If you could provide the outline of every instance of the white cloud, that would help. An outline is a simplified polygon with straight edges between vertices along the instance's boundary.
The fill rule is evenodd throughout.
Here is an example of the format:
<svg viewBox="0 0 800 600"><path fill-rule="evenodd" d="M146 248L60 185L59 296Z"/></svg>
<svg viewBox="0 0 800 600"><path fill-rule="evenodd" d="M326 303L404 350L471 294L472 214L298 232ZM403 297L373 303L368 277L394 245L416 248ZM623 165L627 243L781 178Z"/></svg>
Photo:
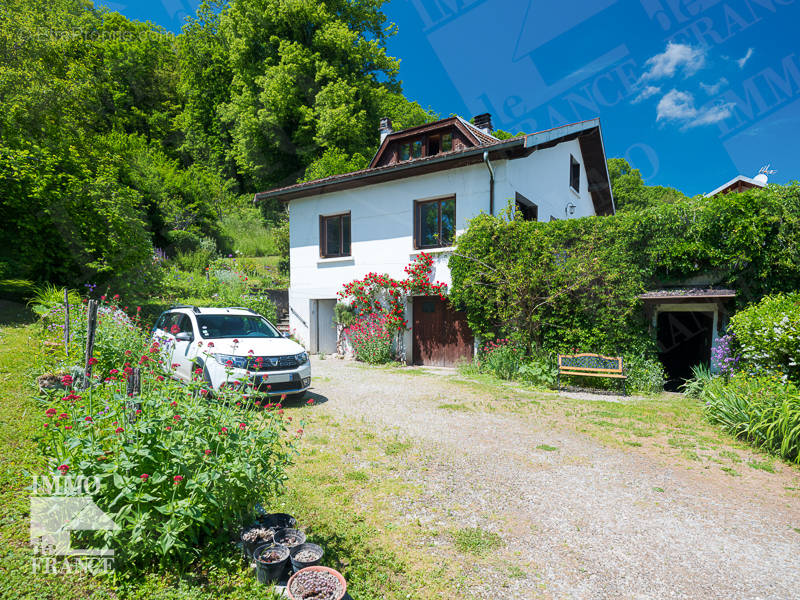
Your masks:
<svg viewBox="0 0 800 600"><path fill-rule="evenodd" d="M648 69L641 77L639 81L650 81L674 76L679 69L687 76L692 75L705 65L705 50L684 44L669 42L664 52L656 55L648 59L645 64Z"/></svg>
<svg viewBox="0 0 800 600"><path fill-rule="evenodd" d="M661 88L654 86L646 86L638 95L632 102L632 103L636 104L661 92Z"/></svg>
<svg viewBox="0 0 800 600"><path fill-rule="evenodd" d="M731 116L734 105L730 103L721 104L698 108L694 106L694 98L691 93L673 89L662 97L657 106L657 121L675 121L683 124L683 130L699 126L717 123Z"/></svg>
<svg viewBox="0 0 800 600"><path fill-rule="evenodd" d="M699 85L708 95L715 95L724 87L728 85L728 80L723 76L719 81L713 84L706 84L701 82Z"/></svg>
<svg viewBox="0 0 800 600"><path fill-rule="evenodd" d="M736 60L736 62L741 70L752 56L755 50L751 47L747 51L745 55L741 58Z"/></svg>

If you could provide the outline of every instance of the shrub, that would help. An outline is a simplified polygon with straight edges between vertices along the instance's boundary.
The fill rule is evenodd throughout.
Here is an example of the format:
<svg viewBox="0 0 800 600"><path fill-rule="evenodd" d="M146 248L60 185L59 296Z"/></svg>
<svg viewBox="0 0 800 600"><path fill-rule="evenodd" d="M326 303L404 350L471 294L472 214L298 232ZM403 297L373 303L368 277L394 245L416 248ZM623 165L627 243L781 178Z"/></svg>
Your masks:
<svg viewBox="0 0 800 600"><path fill-rule="evenodd" d="M788 376L795 381L800 381L800 293L791 293L765 297L759 302L739 312L731 318L730 327L740 351L743 366L763 372L778 372Z"/></svg>
<svg viewBox="0 0 800 600"><path fill-rule="evenodd" d="M231 240L234 253L244 256L255 257L269 256L277 254L277 249L272 230L267 227L259 209L251 207L238 207L237 209L227 211L220 220L220 226L224 235Z"/></svg>
<svg viewBox="0 0 800 600"><path fill-rule="evenodd" d="M387 327L386 317L375 313L371 313L359 318L345 330L347 334L354 351L356 359L371 364L382 364L392 361L392 337Z"/></svg>
<svg viewBox="0 0 800 600"><path fill-rule="evenodd" d="M482 347L479 352L478 359L480 370L485 373L490 373L501 379L510 380L516 376L522 364L523 358L523 352L512 341L505 339L500 339L496 341L489 342Z"/></svg>
<svg viewBox="0 0 800 600"><path fill-rule="evenodd" d="M713 378L704 386L701 397L705 404L704 410L710 422L720 425L731 434L744 439L762 449L793 462L800 462L800 392L794 384L784 382L775 375L754 376L736 372L727 382L724 378Z"/></svg>
<svg viewBox="0 0 800 600"><path fill-rule="evenodd" d="M165 238L168 244L167 249L169 254L174 255L181 253L192 253L200 248L200 238L196 233L184 230L173 230L166 233Z"/></svg>
<svg viewBox="0 0 800 600"><path fill-rule="evenodd" d="M540 387L551 388L555 387L557 379L557 365L553 356L540 352L535 355L526 359L517 371L516 378L527 383Z"/></svg>
<svg viewBox="0 0 800 600"><path fill-rule="evenodd" d="M640 354L626 355L623 362L627 378L626 383L628 390L633 392L654 393L658 393L663 391L666 377L662 364L656 359Z"/></svg>

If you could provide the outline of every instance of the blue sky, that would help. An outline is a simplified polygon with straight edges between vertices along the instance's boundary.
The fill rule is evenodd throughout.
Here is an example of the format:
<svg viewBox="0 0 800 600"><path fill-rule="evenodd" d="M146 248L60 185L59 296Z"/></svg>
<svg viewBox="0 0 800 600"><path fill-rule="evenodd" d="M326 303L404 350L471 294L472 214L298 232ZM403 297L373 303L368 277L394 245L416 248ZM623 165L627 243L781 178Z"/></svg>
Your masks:
<svg viewBox="0 0 800 600"><path fill-rule="evenodd" d="M597 116L601 117L607 156L625 156L649 183L674 186L691 195L709 191L738 174L753 176L768 162L777 172L769 180L780 183L800 178L800 47L795 32L800 19L800 0L392 0L384 10L400 31L389 43L389 53L401 59L401 77L406 95L445 116L455 112L467 117L491 111L495 127L514 132L531 132ZM195 0L142 0L125 4L108 2L109 7L135 19L150 20L176 32L199 3Z"/></svg>

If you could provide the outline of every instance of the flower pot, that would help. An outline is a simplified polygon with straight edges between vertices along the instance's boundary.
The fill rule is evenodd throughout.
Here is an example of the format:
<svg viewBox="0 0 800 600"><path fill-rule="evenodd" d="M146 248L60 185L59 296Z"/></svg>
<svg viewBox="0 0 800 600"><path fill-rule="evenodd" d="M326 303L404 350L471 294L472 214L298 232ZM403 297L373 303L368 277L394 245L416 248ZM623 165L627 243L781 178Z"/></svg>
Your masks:
<svg viewBox="0 0 800 600"><path fill-rule="evenodd" d="M309 589L316 586L301 585L307 582L308 573L321 573L329 576L325 580L334 582L333 589L336 593L332 596L332 600L340 600L344 597L347 587L346 581L342 575L337 571L328 567L322 566L313 566L302 569L290 577L287 583L286 589L288 596L291 600L306 600L309 598L324 598L325 596L319 594L319 590Z"/></svg>
<svg viewBox="0 0 800 600"><path fill-rule="evenodd" d="M310 543L303 543L290 549L290 560L294 572L297 572L307 567L319 565L324 554L323 548L316 544Z"/></svg>
<svg viewBox="0 0 800 600"><path fill-rule="evenodd" d="M263 584L267 584L281 580L285 572L289 557L289 549L285 546L270 544L265 544L258 547L254 553L257 580Z"/></svg>
<svg viewBox="0 0 800 600"><path fill-rule="evenodd" d="M297 522L293 516L282 513L273 513L264 515L258 518L258 521L268 527L276 529L289 528L296 528Z"/></svg>
<svg viewBox="0 0 800 600"><path fill-rule="evenodd" d="M306 542L306 536L304 532L298 529L288 528L283 528L276 531L273 539L276 544L285 545L291 549Z"/></svg>
<svg viewBox="0 0 800 600"><path fill-rule="evenodd" d="M256 522L243 529L241 534L242 548L245 555L249 558L253 558L255 549L260 546L267 544L272 544L273 540L274 529L265 527L263 524Z"/></svg>

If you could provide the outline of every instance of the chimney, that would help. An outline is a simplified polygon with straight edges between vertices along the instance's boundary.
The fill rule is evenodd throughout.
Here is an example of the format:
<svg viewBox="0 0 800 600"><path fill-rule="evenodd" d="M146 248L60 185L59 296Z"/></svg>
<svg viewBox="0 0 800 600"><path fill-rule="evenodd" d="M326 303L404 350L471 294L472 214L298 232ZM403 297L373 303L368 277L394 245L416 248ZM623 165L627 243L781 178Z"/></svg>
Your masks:
<svg viewBox="0 0 800 600"><path fill-rule="evenodd" d="M483 113L474 117L474 125L481 130L487 134L491 135L493 130L490 113Z"/></svg>
<svg viewBox="0 0 800 600"><path fill-rule="evenodd" d="M391 119L388 117L383 117L380 121L379 131L380 133L380 142L382 143L386 137L393 132Z"/></svg>

